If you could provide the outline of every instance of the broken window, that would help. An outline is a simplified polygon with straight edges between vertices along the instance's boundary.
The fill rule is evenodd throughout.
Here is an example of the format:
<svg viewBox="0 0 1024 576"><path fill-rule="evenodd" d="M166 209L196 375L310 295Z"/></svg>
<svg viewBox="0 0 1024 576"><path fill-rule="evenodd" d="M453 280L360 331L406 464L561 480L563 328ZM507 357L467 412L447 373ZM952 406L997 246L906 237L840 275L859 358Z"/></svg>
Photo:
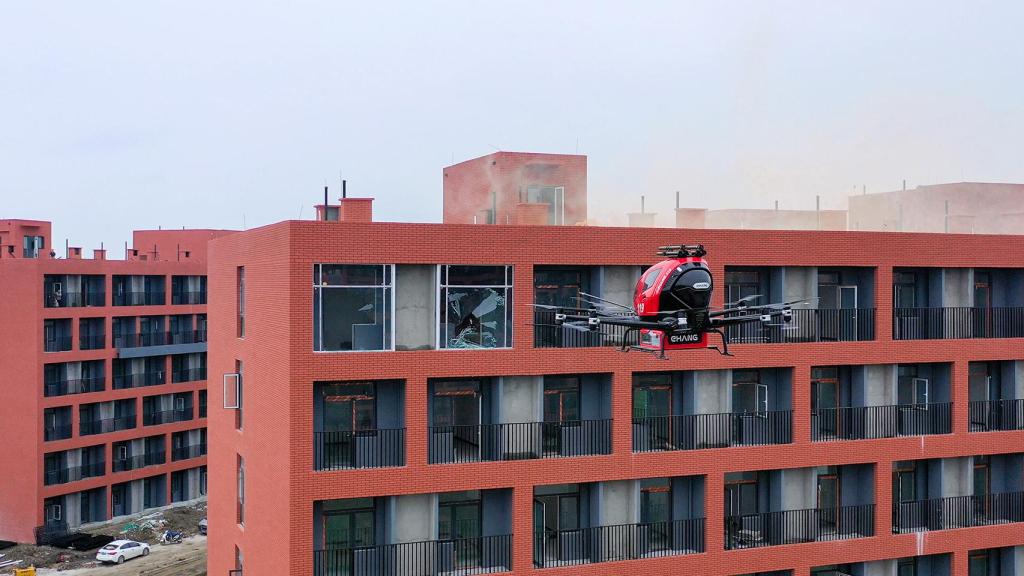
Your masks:
<svg viewBox="0 0 1024 576"><path fill-rule="evenodd" d="M439 348L499 348L512 347L512 266L483 266L441 265L440 272Z"/></svg>
<svg viewBox="0 0 1024 576"><path fill-rule="evenodd" d="M319 264L314 266L314 350L322 351L392 350L392 287L393 265L353 265Z"/></svg>

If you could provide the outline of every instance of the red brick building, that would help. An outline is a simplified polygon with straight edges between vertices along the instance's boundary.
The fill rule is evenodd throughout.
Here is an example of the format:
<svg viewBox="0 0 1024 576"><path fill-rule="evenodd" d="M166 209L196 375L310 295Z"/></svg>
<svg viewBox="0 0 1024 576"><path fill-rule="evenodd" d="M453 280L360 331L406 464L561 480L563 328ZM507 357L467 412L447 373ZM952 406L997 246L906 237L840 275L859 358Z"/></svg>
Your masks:
<svg viewBox="0 0 1024 576"><path fill-rule="evenodd" d="M498 152L445 167L443 171L443 222L453 224L537 224L570 225L586 222L587 216L587 157L583 155L572 155L516 152Z"/></svg>
<svg viewBox="0 0 1024 576"><path fill-rule="evenodd" d="M210 242L210 371L224 383L211 389L210 440L209 574L421 575L498 573L567 575L790 574L1009 575L1024 572L1024 249L1015 237L850 232L701 230L570 226L472 225L469 211L456 212L446 184L445 214L447 224L367 223L362 207L351 220L280 222ZM672 352L668 360L616 350L624 335L614 330L584 334L558 325L531 304L563 301L582 291L626 303L643 268L657 261L656 246L683 242L705 244L716 283L713 306L756 293L771 301L818 297L815 307L796 310L788 327L753 327L732 331L734 358L705 351ZM488 207L467 201L477 215ZM496 221L509 206L498 201Z"/></svg>
<svg viewBox="0 0 1024 576"><path fill-rule="evenodd" d="M95 522L201 496L206 492L206 242L227 232L209 230L137 231L124 260L108 260L105 250L94 250L92 259L83 258L81 247L52 247L50 222L6 219L0 222L0 322L0 437L4 437L4 478L0 498L0 539L31 542L37 535L44 539Z"/></svg>

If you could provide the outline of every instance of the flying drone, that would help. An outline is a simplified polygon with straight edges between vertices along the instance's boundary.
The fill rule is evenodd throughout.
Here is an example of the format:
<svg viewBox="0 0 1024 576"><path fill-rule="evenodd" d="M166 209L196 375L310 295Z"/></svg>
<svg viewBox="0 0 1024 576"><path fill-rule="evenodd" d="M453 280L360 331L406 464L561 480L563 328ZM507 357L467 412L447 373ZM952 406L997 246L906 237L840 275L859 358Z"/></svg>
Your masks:
<svg viewBox="0 0 1024 576"><path fill-rule="evenodd" d="M709 348L727 356L732 356L728 349L729 338L724 329L730 326L759 322L763 326L782 326L792 321L792 306L810 302L806 300L758 305L752 303L761 296L748 296L717 309L710 306L713 289L713 280L705 258L706 250L702 244L660 246L656 253L667 258L650 267L637 282L631 307L584 293L579 295L580 307L536 306L554 311L555 325L595 332L603 325L627 327L621 350L626 351L633 349L652 353L663 359L667 350ZM721 347L709 344L709 333L720 335L722 343ZM639 332L639 345L628 344L630 333Z"/></svg>

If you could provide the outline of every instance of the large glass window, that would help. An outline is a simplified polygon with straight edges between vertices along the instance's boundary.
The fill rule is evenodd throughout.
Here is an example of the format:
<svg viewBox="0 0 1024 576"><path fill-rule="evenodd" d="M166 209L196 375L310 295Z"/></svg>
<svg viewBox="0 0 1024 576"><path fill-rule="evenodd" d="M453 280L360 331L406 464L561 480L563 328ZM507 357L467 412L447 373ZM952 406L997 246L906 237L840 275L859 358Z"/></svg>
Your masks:
<svg viewBox="0 0 1024 576"><path fill-rule="evenodd" d="M442 540L463 539L480 537L482 520L481 496L479 491L465 491L461 492L443 493L439 495L438 536Z"/></svg>
<svg viewBox="0 0 1024 576"><path fill-rule="evenodd" d="M768 395L767 385L761 384L759 370L736 370L733 374L732 395L733 413L758 414L765 414L768 409Z"/></svg>
<svg viewBox="0 0 1024 576"><path fill-rule="evenodd" d="M512 296L513 266L479 266L441 265L439 269L440 286L439 309L439 348L497 348L512 347Z"/></svg>
<svg viewBox="0 0 1024 576"><path fill-rule="evenodd" d="M392 289L393 265L363 265L317 264L314 268L314 349L318 351L346 351L391 350L393 346Z"/></svg>

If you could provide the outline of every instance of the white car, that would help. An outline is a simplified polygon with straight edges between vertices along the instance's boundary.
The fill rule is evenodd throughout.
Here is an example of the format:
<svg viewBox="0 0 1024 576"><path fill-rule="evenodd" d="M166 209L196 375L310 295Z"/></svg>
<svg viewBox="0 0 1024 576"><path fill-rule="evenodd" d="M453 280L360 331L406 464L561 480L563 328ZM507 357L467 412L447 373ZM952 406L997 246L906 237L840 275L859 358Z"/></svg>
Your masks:
<svg viewBox="0 0 1024 576"><path fill-rule="evenodd" d="M147 544L129 540L115 540L104 546L97 552L96 559L101 562L121 564L126 560L141 556L147 556L150 552L150 546Z"/></svg>

